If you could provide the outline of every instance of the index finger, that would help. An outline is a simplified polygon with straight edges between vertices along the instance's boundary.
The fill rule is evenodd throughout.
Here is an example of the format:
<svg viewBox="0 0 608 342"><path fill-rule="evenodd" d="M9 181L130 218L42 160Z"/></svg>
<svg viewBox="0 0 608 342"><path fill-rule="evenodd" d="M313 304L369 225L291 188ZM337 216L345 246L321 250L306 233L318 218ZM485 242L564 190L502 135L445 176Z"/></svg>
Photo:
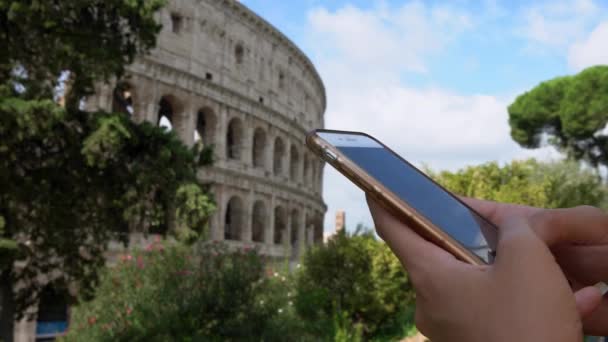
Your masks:
<svg viewBox="0 0 608 342"><path fill-rule="evenodd" d="M492 201L459 196L459 198L482 216L498 226L503 226L513 217L522 217L527 219L540 212L545 210L545 209L522 205L506 203L503 203Z"/></svg>
<svg viewBox="0 0 608 342"><path fill-rule="evenodd" d="M439 247L423 238L406 225L397 219L384 208L368 196L367 200L377 231L380 236L389 246L407 270L411 272L421 269L427 269L438 263L445 263L446 260L457 260L451 254Z"/></svg>

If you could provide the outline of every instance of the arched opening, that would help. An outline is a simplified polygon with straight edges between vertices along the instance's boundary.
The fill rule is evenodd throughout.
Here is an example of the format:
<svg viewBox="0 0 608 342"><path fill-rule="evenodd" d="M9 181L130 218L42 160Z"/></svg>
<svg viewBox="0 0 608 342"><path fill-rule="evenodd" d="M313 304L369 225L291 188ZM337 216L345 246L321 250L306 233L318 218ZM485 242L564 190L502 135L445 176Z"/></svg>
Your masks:
<svg viewBox="0 0 608 342"><path fill-rule="evenodd" d="M283 173L283 167L285 155L285 146L282 139L278 136L275 140L274 144L273 167L273 171L275 175L279 175Z"/></svg>
<svg viewBox="0 0 608 342"><path fill-rule="evenodd" d="M48 285L41 291L36 321L36 340L52 340L67 331L69 318L68 311L68 299L66 291L60 291L49 285Z"/></svg>
<svg viewBox="0 0 608 342"><path fill-rule="evenodd" d="M239 160L241 156L242 137L243 133L242 125L240 119L234 118L228 123L228 129L226 135L226 158L231 159Z"/></svg>
<svg viewBox="0 0 608 342"><path fill-rule="evenodd" d="M164 128L169 131L173 130L175 111L175 105L171 98L167 96L163 96L159 103L158 119L157 126Z"/></svg>
<svg viewBox="0 0 608 342"><path fill-rule="evenodd" d="M212 109L205 107L207 108L200 109L197 114L196 128L194 132L194 142L202 142L202 144L206 146L215 144L215 135L217 120L215 115Z"/></svg>
<svg viewBox="0 0 608 342"><path fill-rule="evenodd" d="M297 209L293 209L291 215L291 229L290 242L291 248L292 258L297 258L299 254L299 225L300 227L299 213Z"/></svg>
<svg viewBox="0 0 608 342"><path fill-rule="evenodd" d="M112 110L114 112L118 112L130 115L133 115L134 111L133 106L133 88L129 83L125 82L119 82L114 89L113 93Z"/></svg>
<svg viewBox="0 0 608 342"><path fill-rule="evenodd" d="M293 181L298 181L299 179L300 158L299 155L298 151L294 144L291 145L290 154L290 179Z"/></svg>
<svg viewBox="0 0 608 342"><path fill-rule="evenodd" d="M234 54L235 52L235 58L236 64L242 64L244 59L244 49L242 45L242 44L238 43L240 44L236 44Z"/></svg>
<svg viewBox="0 0 608 342"><path fill-rule="evenodd" d="M253 142L252 156L253 166L259 168L265 168L266 164L265 159L266 161L266 135L263 129L257 128L254 133Z"/></svg>
<svg viewBox="0 0 608 342"><path fill-rule="evenodd" d="M243 206L242 201L239 197L235 196L228 201L226 208L225 215L224 240L240 240L241 236L241 230L243 226Z"/></svg>
<svg viewBox="0 0 608 342"><path fill-rule="evenodd" d="M257 242L265 242L265 231L267 224L267 218L266 207L263 201L260 200L255 202L253 207L252 224L252 241Z"/></svg>
<svg viewBox="0 0 608 342"><path fill-rule="evenodd" d="M275 220L274 223L274 235L273 239L274 243L278 245L282 244L286 236L287 222L287 218L286 213L283 207L277 206L274 211Z"/></svg>

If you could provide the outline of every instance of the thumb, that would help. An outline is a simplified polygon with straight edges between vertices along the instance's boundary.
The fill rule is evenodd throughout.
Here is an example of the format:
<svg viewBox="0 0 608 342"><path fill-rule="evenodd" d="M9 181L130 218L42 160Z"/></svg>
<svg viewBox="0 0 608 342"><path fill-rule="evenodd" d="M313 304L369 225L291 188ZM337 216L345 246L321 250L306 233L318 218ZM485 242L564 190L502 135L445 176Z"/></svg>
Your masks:
<svg viewBox="0 0 608 342"><path fill-rule="evenodd" d="M602 291L595 286L589 286L578 290L574 293L577 309L582 320L583 319L594 311L602 302L603 296Z"/></svg>

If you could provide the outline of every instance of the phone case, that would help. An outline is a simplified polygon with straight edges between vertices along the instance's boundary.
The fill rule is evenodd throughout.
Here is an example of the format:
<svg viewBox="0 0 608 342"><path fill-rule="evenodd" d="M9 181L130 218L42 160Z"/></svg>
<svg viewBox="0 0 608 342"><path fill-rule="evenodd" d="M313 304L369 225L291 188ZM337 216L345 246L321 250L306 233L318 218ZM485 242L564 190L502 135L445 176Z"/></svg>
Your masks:
<svg viewBox="0 0 608 342"><path fill-rule="evenodd" d="M363 135L374 140L431 181L438 187L451 194L448 190L441 186L393 151L377 139L365 133L358 132L318 129L309 133L306 138L306 144L313 152L335 168L378 202L392 214L410 227L423 237L449 252L462 261L475 265L486 265L485 261L464 247L458 242L415 210L391 191L385 187L344 155L335 147L323 140L317 133L322 132ZM475 211L455 196L454 197L463 205L473 211Z"/></svg>

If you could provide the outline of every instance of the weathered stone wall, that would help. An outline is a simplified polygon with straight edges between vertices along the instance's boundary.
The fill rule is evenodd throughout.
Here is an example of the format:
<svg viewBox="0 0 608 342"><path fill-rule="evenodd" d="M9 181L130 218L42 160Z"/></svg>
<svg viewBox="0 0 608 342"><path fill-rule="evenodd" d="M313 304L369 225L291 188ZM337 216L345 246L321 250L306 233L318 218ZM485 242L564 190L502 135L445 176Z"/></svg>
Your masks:
<svg viewBox="0 0 608 342"><path fill-rule="evenodd" d="M115 85L99 85L98 96L87 100L88 109L121 109L117 103L128 98L130 111L136 121L159 122L159 116L169 109L172 128L185 143L190 145L201 139L203 144L214 144L216 161L213 167L200 169L200 179L214 183L212 190L219 208L211 221L211 237L216 240L230 240L231 244L256 244L263 253L274 256L298 256L302 249L316 241L322 241L322 222L326 208L321 197L323 164L305 148L305 134L313 128L323 127L323 117L326 104L324 87L318 74L311 62L295 45L268 23L236 1L202 0L196 1L171 1L157 18L164 25L155 49L128 68L128 75L120 85L127 93L116 91Z"/></svg>

